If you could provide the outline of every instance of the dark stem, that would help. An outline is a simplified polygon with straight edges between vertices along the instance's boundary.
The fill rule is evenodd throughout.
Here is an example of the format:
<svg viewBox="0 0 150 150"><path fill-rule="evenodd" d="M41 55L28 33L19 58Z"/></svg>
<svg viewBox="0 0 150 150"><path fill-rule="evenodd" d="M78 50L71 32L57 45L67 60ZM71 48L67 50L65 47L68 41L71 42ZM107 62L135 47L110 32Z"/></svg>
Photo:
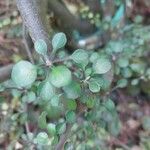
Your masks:
<svg viewBox="0 0 150 150"><path fill-rule="evenodd" d="M59 142L56 146L55 150L62 150L66 141L67 140L69 135L70 135L70 131L72 126L70 123L67 127L66 132L62 135L61 136L59 140Z"/></svg>
<svg viewBox="0 0 150 150"><path fill-rule="evenodd" d="M7 79L10 78L11 71L13 66L13 64L10 64L6 66L0 68L0 82L2 82Z"/></svg>
<svg viewBox="0 0 150 150"><path fill-rule="evenodd" d="M69 137L70 139L71 134L72 136L71 129L73 125L74 124L68 124L66 130L66 132L60 136L59 142L56 146L55 150L60 150L64 149L64 145L66 142ZM85 120L81 117L84 111L82 110L83 111L79 111L77 117L77 122L79 127L82 126L82 125L84 121Z"/></svg>
<svg viewBox="0 0 150 150"><path fill-rule="evenodd" d="M31 48L29 41L30 36L29 35L27 27L23 24L23 28L22 26L23 30L23 42L25 46L25 48L27 55L28 56L30 61L34 64L34 59L32 55Z"/></svg>

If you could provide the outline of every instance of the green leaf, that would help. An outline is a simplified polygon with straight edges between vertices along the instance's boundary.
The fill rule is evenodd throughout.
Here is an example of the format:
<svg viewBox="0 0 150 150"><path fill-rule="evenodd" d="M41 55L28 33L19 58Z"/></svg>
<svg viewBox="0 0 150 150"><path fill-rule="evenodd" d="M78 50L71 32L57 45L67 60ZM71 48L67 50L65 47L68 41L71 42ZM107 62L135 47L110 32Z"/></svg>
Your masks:
<svg viewBox="0 0 150 150"><path fill-rule="evenodd" d="M95 81L89 81L88 83L90 91L94 93L96 93L100 91L100 85Z"/></svg>
<svg viewBox="0 0 150 150"><path fill-rule="evenodd" d="M1 83L0 85L0 92L2 92L6 89L5 88Z"/></svg>
<svg viewBox="0 0 150 150"><path fill-rule="evenodd" d="M117 62L119 66L123 68L128 66L129 64L129 60L125 58L119 58Z"/></svg>
<svg viewBox="0 0 150 150"><path fill-rule="evenodd" d="M125 78L130 78L132 75L132 70L129 68L123 68L121 71L122 76Z"/></svg>
<svg viewBox="0 0 150 150"><path fill-rule="evenodd" d="M108 131L114 136L118 136L119 132L120 134L121 128L121 124L119 120L117 119L114 120L108 124Z"/></svg>
<svg viewBox="0 0 150 150"><path fill-rule="evenodd" d="M65 45L67 41L66 35L64 33L60 32L60 33L55 34L52 40L52 43L53 51L55 51L65 46Z"/></svg>
<svg viewBox="0 0 150 150"><path fill-rule="evenodd" d="M66 117L66 121L69 123L74 123L76 120L76 115L74 111L68 111L65 116Z"/></svg>
<svg viewBox="0 0 150 150"><path fill-rule="evenodd" d="M145 69L145 64L141 62L142 63L134 63L130 65L131 69L135 72L142 74L144 73Z"/></svg>
<svg viewBox="0 0 150 150"><path fill-rule="evenodd" d="M58 144L59 140L59 137L56 135L55 135L52 141L52 145L54 145Z"/></svg>
<svg viewBox="0 0 150 150"><path fill-rule="evenodd" d="M35 143L42 145L47 145L49 140L47 133L43 132L42 132L38 133L38 134L35 139Z"/></svg>
<svg viewBox="0 0 150 150"><path fill-rule="evenodd" d="M36 96L34 92L30 91L32 92L28 92L27 95L26 95L22 97L22 101L25 102L30 103L36 100Z"/></svg>
<svg viewBox="0 0 150 150"><path fill-rule="evenodd" d="M92 55L90 57L90 62L94 63L100 56L99 55L97 52L96 52L92 53Z"/></svg>
<svg viewBox="0 0 150 150"><path fill-rule="evenodd" d="M39 94L41 99L44 100L48 101L49 100L54 96L55 92L54 88L50 82L46 81L42 82L39 86Z"/></svg>
<svg viewBox="0 0 150 150"><path fill-rule="evenodd" d="M56 119L56 118L60 117L60 116L64 110L64 107L60 105L56 107L57 106L52 106L50 103L49 101L49 103L45 105L44 109L47 113L48 118L52 119Z"/></svg>
<svg viewBox="0 0 150 150"><path fill-rule="evenodd" d="M85 77L89 77L92 73L92 68L87 68L84 73L85 73Z"/></svg>
<svg viewBox="0 0 150 150"><path fill-rule="evenodd" d="M61 96L58 95L56 95L52 97L50 102L52 106L58 107L59 106L60 98L59 97Z"/></svg>
<svg viewBox="0 0 150 150"><path fill-rule="evenodd" d="M47 128L49 135L54 136L56 133L56 125L53 123L49 123L47 126Z"/></svg>
<svg viewBox="0 0 150 150"><path fill-rule="evenodd" d="M143 128L147 131L150 131L150 116L144 116L142 119L142 124Z"/></svg>
<svg viewBox="0 0 150 150"><path fill-rule="evenodd" d="M105 58L100 58L94 63L93 64L93 68L96 74L104 74L108 72L111 68L111 64L109 60Z"/></svg>
<svg viewBox="0 0 150 150"><path fill-rule="evenodd" d="M50 74L50 80L53 85L58 88L65 86L68 86L66 85L70 84L71 80L72 80L71 71L65 66L56 66L58 67L54 67L53 66L52 71Z"/></svg>
<svg viewBox="0 0 150 150"><path fill-rule="evenodd" d="M77 104L75 100L69 99L68 101L67 99L67 102L66 106L67 104L67 109L70 110L76 110L77 106Z"/></svg>
<svg viewBox="0 0 150 150"><path fill-rule="evenodd" d="M95 104L95 99L91 97L89 97L86 102L86 106L89 108L93 108Z"/></svg>
<svg viewBox="0 0 150 150"><path fill-rule="evenodd" d="M34 47L37 53L40 54L44 56L47 54L47 45L45 41L41 39L37 40L34 44Z"/></svg>
<svg viewBox="0 0 150 150"><path fill-rule="evenodd" d="M121 41L110 41L108 44L107 50L106 48L108 54L117 53L119 53L123 51L123 45Z"/></svg>
<svg viewBox="0 0 150 150"><path fill-rule="evenodd" d="M27 61L21 60L23 61L20 61L16 64L14 65L12 70L11 77L13 81L17 86L22 87L27 87L33 84L34 80L35 81L37 77L37 70L35 66L29 62Z"/></svg>
<svg viewBox="0 0 150 150"><path fill-rule="evenodd" d="M136 85L139 83L139 79L134 79L131 81L131 85L135 86Z"/></svg>
<svg viewBox="0 0 150 150"><path fill-rule="evenodd" d="M44 110L44 113L43 111L39 117L38 122L38 126L42 129L46 129L47 125L47 123L46 118L47 114Z"/></svg>
<svg viewBox="0 0 150 150"><path fill-rule="evenodd" d="M68 85L63 87L63 89L66 94L68 98L72 99L76 99L80 96L81 92L81 89L80 84L75 81L73 81Z"/></svg>
<svg viewBox="0 0 150 150"><path fill-rule="evenodd" d="M86 51L82 49L78 49L75 51L74 52L71 56L71 58L75 63L80 64L84 69L85 67L88 63L88 55L87 51Z"/></svg>
<svg viewBox="0 0 150 150"><path fill-rule="evenodd" d="M115 106L114 102L110 99L109 99L104 102L104 106L110 111L111 111L115 110Z"/></svg>
<svg viewBox="0 0 150 150"><path fill-rule="evenodd" d="M119 81L118 79L117 86L117 87L121 88L125 88L126 87L128 83L127 79L120 79Z"/></svg>
<svg viewBox="0 0 150 150"><path fill-rule="evenodd" d="M60 123L56 125L56 133L59 134L63 134L66 130L66 123Z"/></svg>

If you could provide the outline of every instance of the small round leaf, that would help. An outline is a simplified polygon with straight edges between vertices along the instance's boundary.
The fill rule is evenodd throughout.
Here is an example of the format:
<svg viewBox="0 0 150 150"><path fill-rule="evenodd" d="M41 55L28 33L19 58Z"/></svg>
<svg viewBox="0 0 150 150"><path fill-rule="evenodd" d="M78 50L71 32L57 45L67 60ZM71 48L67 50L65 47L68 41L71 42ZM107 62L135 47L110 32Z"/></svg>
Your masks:
<svg viewBox="0 0 150 150"><path fill-rule="evenodd" d="M58 67L54 67L53 66L52 71L50 75L50 80L53 85L58 88L65 86L66 86L70 83L72 79L71 72L66 66L56 66Z"/></svg>
<svg viewBox="0 0 150 150"><path fill-rule="evenodd" d="M95 81L91 81L88 83L90 91L94 93L96 93L100 91L100 85Z"/></svg>
<svg viewBox="0 0 150 150"><path fill-rule="evenodd" d="M109 99L105 101L104 106L110 111L114 110L115 109L115 105L113 101L110 99Z"/></svg>
<svg viewBox="0 0 150 150"><path fill-rule="evenodd" d="M119 66L123 68L128 66L129 64L129 60L125 58L119 58L117 62Z"/></svg>
<svg viewBox="0 0 150 150"><path fill-rule="evenodd" d="M34 44L34 47L37 53L41 54L42 55L46 55L47 51L47 45L45 41L41 39L37 40Z"/></svg>
<svg viewBox="0 0 150 150"><path fill-rule="evenodd" d="M86 102L86 106L89 108L93 108L95 104L95 99L94 99L90 97L91 98L88 98Z"/></svg>
<svg viewBox="0 0 150 150"><path fill-rule="evenodd" d="M51 106L58 107L59 105L60 100L59 95L56 95L52 97L50 102Z"/></svg>
<svg viewBox="0 0 150 150"><path fill-rule="evenodd" d="M135 86L136 85L139 83L139 79L134 79L131 81L131 85Z"/></svg>
<svg viewBox="0 0 150 150"><path fill-rule="evenodd" d="M71 56L71 59L76 63L80 65L84 68L85 68L85 67L88 63L88 55L87 51L86 51L82 49L80 49L76 50Z"/></svg>
<svg viewBox="0 0 150 150"><path fill-rule="evenodd" d="M66 130L66 123L60 123L56 125L56 130L57 134L63 134Z"/></svg>
<svg viewBox="0 0 150 150"><path fill-rule="evenodd" d="M47 125L46 118L47 114L44 110L44 113L43 111L39 117L38 121L38 125L41 129L45 129Z"/></svg>
<svg viewBox="0 0 150 150"><path fill-rule="evenodd" d="M22 87L27 87L31 85L36 79L37 75L37 70L35 66L29 62L27 61L21 60L23 61L21 61L14 65L12 70L11 77L13 81L17 86Z"/></svg>
<svg viewBox="0 0 150 150"><path fill-rule="evenodd" d="M66 117L66 121L69 123L74 123L76 120L76 115L74 111L68 111L65 116Z"/></svg>
<svg viewBox="0 0 150 150"><path fill-rule="evenodd" d="M77 104L75 100L69 99L68 101L67 99L67 102L66 106L67 104L67 109L70 110L76 110L77 106Z"/></svg>
<svg viewBox="0 0 150 150"><path fill-rule="evenodd" d="M125 88L127 86L128 82L126 79L120 79L119 81L118 79L117 86L117 87L121 88Z"/></svg>
<svg viewBox="0 0 150 150"><path fill-rule="evenodd" d="M49 123L47 126L48 133L52 136L56 134L56 125L52 123Z"/></svg>
<svg viewBox="0 0 150 150"><path fill-rule="evenodd" d="M50 82L46 81L42 82L39 86L39 94L42 100L46 100L47 101L51 99L54 95L55 91L54 88Z"/></svg>
<svg viewBox="0 0 150 150"><path fill-rule="evenodd" d="M67 41L66 35L64 33L60 32L60 33L55 34L52 40L53 51L54 50L55 51L65 46L65 45Z"/></svg>
<svg viewBox="0 0 150 150"><path fill-rule="evenodd" d="M28 92L27 95L26 95L22 97L22 101L25 102L30 103L36 100L36 96L34 92L30 91L32 92Z"/></svg>
<svg viewBox="0 0 150 150"><path fill-rule="evenodd" d="M63 87L63 89L65 92L68 98L73 99L75 99L79 97L81 93L81 89L80 84L74 81L73 81L68 85Z"/></svg>
<svg viewBox="0 0 150 150"><path fill-rule="evenodd" d="M92 55L90 57L90 62L94 63L100 56L99 55L97 52L96 52L92 53Z"/></svg>
<svg viewBox="0 0 150 150"><path fill-rule="evenodd" d="M36 143L40 144L41 145L47 145L49 140L47 133L43 132L39 132L41 133L38 133L37 137L35 139Z"/></svg>
<svg viewBox="0 0 150 150"><path fill-rule="evenodd" d="M111 64L109 60L105 58L101 58L97 59L97 61L93 63L93 68L96 74L104 74L108 72L111 68Z"/></svg>

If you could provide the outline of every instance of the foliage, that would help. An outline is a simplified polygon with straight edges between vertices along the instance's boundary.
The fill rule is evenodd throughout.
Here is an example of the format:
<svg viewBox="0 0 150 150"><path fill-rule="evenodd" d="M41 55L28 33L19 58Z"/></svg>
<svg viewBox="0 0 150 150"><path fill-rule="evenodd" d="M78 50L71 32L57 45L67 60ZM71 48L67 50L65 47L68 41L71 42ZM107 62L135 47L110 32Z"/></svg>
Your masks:
<svg viewBox="0 0 150 150"><path fill-rule="evenodd" d="M37 149L54 149L60 141L62 136L68 131L68 126L71 127L68 135L69 139L63 144L66 150L75 148L79 150L84 149L107 149L103 141L109 138L110 136L115 137L119 136L122 127L113 98L114 98L112 92L120 88L129 90L130 94L135 95L140 91L150 94L149 89L141 86L150 80L150 69L148 64L145 59L149 52L147 50L149 46L148 42L150 39L149 33L150 27L144 27L136 22L132 24L127 25L120 29L119 27L121 20L124 16L124 4L116 0L117 11L111 19L100 20L99 16L94 16L96 26L100 27L104 30L110 30L116 34L115 37L120 36L120 38L112 39L104 46L98 49L89 51L82 49L77 49L71 54L64 50L67 40L66 35L62 32L55 34L52 39L52 52L49 54L46 42L42 39L35 41L34 46L35 51L40 55L35 65L26 60L22 60L16 63L13 67L11 75L11 80L5 82L0 85L0 91L3 91L9 88L12 94L14 103L20 107L19 111L11 117L13 128L20 125L25 125L25 129L23 128L17 132L19 138L21 138L26 143L26 150L33 145L37 147ZM150 118L146 116L142 120L142 128L149 130L149 126ZM36 129L35 133L27 129L32 127L27 127L28 123L34 125ZM27 110L28 106L32 106L32 110ZM144 138L142 138L144 143L149 146ZM13 124L17 119L19 125ZM51 63L47 63L44 59L48 59ZM87 17L82 14L82 17Z"/></svg>

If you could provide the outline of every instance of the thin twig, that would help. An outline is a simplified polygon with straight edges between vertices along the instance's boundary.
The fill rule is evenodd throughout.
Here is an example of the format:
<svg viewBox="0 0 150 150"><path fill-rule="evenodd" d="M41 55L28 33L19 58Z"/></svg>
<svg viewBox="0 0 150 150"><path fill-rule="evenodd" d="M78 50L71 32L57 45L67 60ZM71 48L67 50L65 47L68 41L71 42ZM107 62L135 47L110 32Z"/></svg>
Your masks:
<svg viewBox="0 0 150 150"><path fill-rule="evenodd" d="M116 145L120 146L121 147L125 150L130 150L132 149L125 144L115 137L111 137L115 140L113 141L116 141Z"/></svg>
<svg viewBox="0 0 150 150"><path fill-rule="evenodd" d="M70 135L70 131L72 127L72 124L68 124L67 127L66 132L62 135L61 136L59 142L56 146L55 150L62 150L66 141L67 140L69 135Z"/></svg>
<svg viewBox="0 0 150 150"><path fill-rule="evenodd" d="M71 133L72 135L71 130L71 129L73 125L74 124L68 124L66 130L66 132L62 135L61 136L59 140L59 142L56 146L55 150L62 150L64 146L64 145L69 137L71 137ZM78 113L77 118L78 119L76 119L79 126L81 126L82 125L84 120L81 118L81 116L83 113L83 111L82 111Z"/></svg>
<svg viewBox="0 0 150 150"><path fill-rule="evenodd" d="M66 61L70 60L70 57L68 57L61 59L57 59L53 61L53 63L57 63Z"/></svg>
<svg viewBox="0 0 150 150"><path fill-rule="evenodd" d="M22 26L23 32L23 42L25 46L25 49L30 61L34 64L34 60L29 46L28 43L27 38L28 34L27 36L28 33L26 32L28 32L26 27L23 23L23 28Z"/></svg>
<svg viewBox="0 0 150 150"><path fill-rule="evenodd" d="M11 64L7 65L3 67L0 68L0 82L2 82L9 78L10 76L13 65L14 64Z"/></svg>

